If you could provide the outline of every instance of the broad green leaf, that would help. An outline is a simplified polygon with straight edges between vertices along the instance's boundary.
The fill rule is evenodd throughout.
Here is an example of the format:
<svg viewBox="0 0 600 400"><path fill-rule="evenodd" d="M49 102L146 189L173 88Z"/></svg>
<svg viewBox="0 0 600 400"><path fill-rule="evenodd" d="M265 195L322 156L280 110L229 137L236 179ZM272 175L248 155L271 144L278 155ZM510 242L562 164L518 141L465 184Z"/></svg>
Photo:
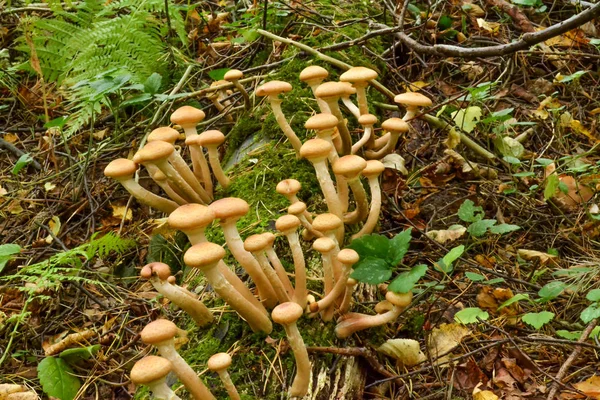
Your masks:
<svg viewBox="0 0 600 400"><path fill-rule="evenodd" d="M259 32L258 34L258 31L254 29L247 29L249 30L244 30L242 33L242 35L247 42L252 42L259 38L261 36Z"/></svg>
<svg viewBox="0 0 600 400"><path fill-rule="evenodd" d="M400 274L389 284L388 289L389 290L396 293L407 293L411 290L421 277L423 277L427 272L428 268L425 264L421 264L414 267L409 271L404 272Z"/></svg>
<svg viewBox="0 0 600 400"><path fill-rule="evenodd" d="M581 312L580 316L581 320L585 323L588 323L594 319L599 318L600 316L600 308L596 304L592 304Z"/></svg>
<svg viewBox="0 0 600 400"><path fill-rule="evenodd" d="M577 340L581 337L582 331L573 331L561 330L557 330L556 332L557 336L570 340Z"/></svg>
<svg viewBox="0 0 600 400"><path fill-rule="evenodd" d="M528 313L522 316L522 320L529 325L536 329L540 329L544 325L551 321L555 317L554 313L547 311L543 311L538 313Z"/></svg>
<svg viewBox="0 0 600 400"><path fill-rule="evenodd" d="M518 302L522 300L529 300L529 295L527 294L517 294L512 297L501 304L499 305L498 310L500 310L514 303Z"/></svg>
<svg viewBox="0 0 600 400"><path fill-rule="evenodd" d="M17 175L20 171L33 161L33 160L32 156L28 153L21 155L14 166L11 172L12 172L13 175Z"/></svg>
<svg viewBox="0 0 600 400"><path fill-rule="evenodd" d="M506 137L498 136L493 142L497 150L504 156L510 156L518 159L522 157L525 151L524 147L520 142L515 139L510 137Z"/></svg>
<svg viewBox="0 0 600 400"><path fill-rule="evenodd" d="M498 222L494 219L485 219L472 223L466 230L474 237L479 237L484 235L487 231L490 228Z"/></svg>
<svg viewBox="0 0 600 400"><path fill-rule="evenodd" d="M475 323L479 322L479 319L483 320L487 320L489 318L489 314L481 309L477 307L473 307L469 308L466 308L460 311L455 314L454 319L457 323L466 324Z"/></svg>
<svg viewBox="0 0 600 400"><path fill-rule="evenodd" d="M62 116L49 121L48 122L44 124L44 128L48 129L53 127L57 127L61 130L66 123L68 119L68 117L64 116Z"/></svg>
<svg viewBox="0 0 600 400"><path fill-rule="evenodd" d="M563 269L555 271L551 274L554 276L577 276L589 273L597 270L597 267L574 267L567 269Z"/></svg>
<svg viewBox="0 0 600 400"><path fill-rule="evenodd" d="M62 358L46 357L40 363L37 368L38 372L38 378L45 394L63 400L74 400L79 390L81 383L67 363Z"/></svg>
<svg viewBox="0 0 600 400"><path fill-rule="evenodd" d="M561 83L565 83L578 79L582 76L588 72L589 71L578 71L570 75L564 76L560 76L560 78L556 79Z"/></svg>
<svg viewBox="0 0 600 400"><path fill-rule="evenodd" d="M553 299L559 296L565 289L568 285L566 283L559 281L554 281L544 285L539 291L537 295L541 297L540 301L545 302Z"/></svg>
<svg viewBox="0 0 600 400"><path fill-rule="evenodd" d="M144 83L144 91L149 94L153 95L159 92L161 86L162 80L162 76L158 73L154 72L153 74L148 77Z"/></svg>
<svg viewBox="0 0 600 400"><path fill-rule="evenodd" d="M465 276L469 279L474 282L477 282L485 280L485 277L482 275L476 273L470 272L466 271L468 272L465 272Z"/></svg>
<svg viewBox="0 0 600 400"><path fill-rule="evenodd" d="M535 173L530 171L523 171L525 172L521 172L515 173L512 175L515 177L530 177L535 176Z"/></svg>
<svg viewBox="0 0 600 400"><path fill-rule="evenodd" d="M442 259L440 259L436 265L438 270L447 274L453 271L453 263L464 253L465 245L461 245L451 249Z"/></svg>
<svg viewBox="0 0 600 400"><path fill-rule="evenodd" d="M523 163L517 158L512 156L503 156L503 160L513 165L519 165Z"/></svg>
<svg viewBox="0 0 600 400"><path fill-rule="evenodd" d="M503 278L492 278L494 279L490 279L484 282L486 284L491 285L499 283L504 283L505 281L505 279Z"/></svg>
<svg viewBox="0 0 600 400"><path fill-rule="evenodd" d="M14 244L5 244L0 246L0 271L1 273L7 263L12 257L14 255L20 253L21 249L20 245Z"/></svg>
<svg viewBox="0 0 600 400"><path fill-rule="evenodd" d="M457 127L467 133L472 132L480 119L482 115L482 109L477 106L472 106L464 109L460 109L451 113L452 117Z"/></svg>
<svg viewBox="0 0 600 400"><path fill-rule="evenodd" d="M521 227L517 225L507 224L500 224L490 227L489 231L493 234L503 234L515 231L521 229Z"/></svg>
<svg viewBox="0 0 600 400"><path fill-rule="evenodd" d="M372 257L383 259L387 258L390 245L390 240L385 236L377 234L372 234L368 235L365 235L351 242L351 243L348 247L356 251L361 258Z"/></svg>
<svg viewBox="0 0 600 400"><path fill-rule="evenodd" d="M448 29L452 27L452 18L448 15L443 15L439 18L438 23L438 27L440 31L442 31Z"/></svg>
<svg viewBox="0 0 600 400"><path fill-rule="evenodd" d="M544 192L544 199L547 200L553 197L555 194L559 186L560 182L558 175L554 174L552 174L547 177Z"/></svg>
<svg viewBox="0 0 600 400"><path fill-rule="evenodd" d="M120 104L121 107L148 102L149 101L153 98L151 94L147 93L142 93L142 94L132 97L124 101Z"/></svg>
<svg viewBox="0 0 600 400"><path fill-rule="evenodd" d="M540 0L512 0L510 1L514 4L523 6L528 7L532 7L536 5Z"/></svg>
<svg viewBox="0 0 600 400"><path fill-rule="evenodd" d="M600 289L593 289L588 292L586 296L586 299L593 302L597 302L600 301Z"/></svg>
<svg viewBox="0 0 600 400"><path fill-rule="evenodd" d="M355 266L356 267L352 273L351 277L363 283L376 284L382 283L390 278L392 274L392 271L389 265L385 260L377 258L368 257L363 260L362 258Z"/></svg>
<svg viewBox="0 0 600 400"><path fill-rule="evenodd" d="M534 160L536 161L535 162L545 167L553 163L555 161L550 159L544 158L538 158Z"/></svg>
<svg viewBox="0 0 600 400"><path fill-rule="evenodd" d="M87 360L89 359L99 351L102 346L97 344L93 345L84 347L73 348L62 351L58 356L65 361L70 364L74 364L80 361Z"/></svg>
<svg viewBox="0 0 600 400"><path fill-rule="evenodd" d="M412 228L409 228L393 237L389 242L389 248L388 253L386 259L392 266L397 266L401 262L409 248L410 243L411 239L411 234Z"/></svg>
<svg viewBox="0 0 600 400"><path fill-rule="evenodd" d="M231 68L221 68L219 69L211 70L208 74L210 78L214 80L214 81L223 80L225 75L230 69Z"/></svg>
<svg viewBox="0 0 600 400"><path fill-rule="evenodd" d="M466 199L461 205L459 209L457 214L459 218L463 221L468 222L475 222L481 220L483 217L483 208L480 206L475 206L472 200Z"/></svg>

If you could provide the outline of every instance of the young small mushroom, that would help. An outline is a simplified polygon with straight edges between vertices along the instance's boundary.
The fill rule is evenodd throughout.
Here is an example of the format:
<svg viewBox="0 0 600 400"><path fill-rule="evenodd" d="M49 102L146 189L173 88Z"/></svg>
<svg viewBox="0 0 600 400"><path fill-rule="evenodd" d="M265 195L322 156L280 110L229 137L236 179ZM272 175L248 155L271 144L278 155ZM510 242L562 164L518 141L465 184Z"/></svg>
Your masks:
<svg viewBox="0 0 600 400"><path fill-rule="evenodd" d="M386 294L386 300L393 304L392 310L376 315L369 315L357 313L347 313L338 324L335 329L336 336L342 339L348 337L354 332L389 323L397 319L401 312L409 306L412 300L412 291L405 294L400 294L389 291Z"/></svg>
<svg viewBox="0 0 600 400"><path fill-rule="evenodd" d="M225 140L225 135L221 132L217 130L209 130L200 134L196 143L207 148L209 158L209 162L213 173L219 183L223 188L227 188L230 184L230 180L225 174L220 164L218 152L218 148Z"/></svg>
<svg viewBox="0 0 600 400"><path fill-rule="evenodd" d="M182 106L175 111L171 116L170 119L172 123L181 126L185 133L186 139L197 134L197 125L205 119L205 114L202 110L189 106ZM190 147L190 155L192 162L194 173L199 180L206 182L207 174L210 176L206 159L201 149ZM212 187L209 191L207 187L207 192L212 195Z"/></svg>
<svg viewBox="0 0 600 400"><path fill-rule="evenodd" d="M185 252L184 257L184 262L188 267L200 269L217 294L226 302L243 318L247 321L253 331L257 332L262 331L268 334L272 329L272 324L266 315L260 310L246 300L231 284L222 274L217 266L222 260L226 253L222 247L216 244L209 242L205 242L194 245Z"/></svg>
<svg viewBox="0 0 600 400"><path fill-rule="evenodd" d="M321 255L323 271L324 293L325 298L332 290L335 284L333 270L333 255L336 248L336 242L328 237L321 237L314 241L312 246L314 250L318 251ZM321 306L316 310L321 310L321 316L324 321L330 321L333 319L334 309L333 307L327 307ZM309 304L309 311L312 312L311 307L315 307L316 299Z"/></svg>
<svg viewBox="0 0 600 400"><path fill-rule="evenodd" d="M347 313L350 309L352 301L352 295L355 287L358 283L358 281L352 278L348 278L347 282L346 283L346 289L344 297L339 309L341 315L342 314L343 315Z"/></svg>
<svg viewBox="0 0 600 400"><path fill-rule="evenodd" d="M371 197L369 213L367 220L364 224L360 231L352 236L352 240L356 239L366 234L372 233L377 224L379 218L381 207L381 191L378 178L385 169L384 164L377 160L369 160L366 165L361 174L368 179Z"/></svg>
<svg viewBox="0 0 600 400"><path fill-rule="evenodd" d="M300 201L297 196L297 194L301 189L301 183L295 179L286 179L279 182L276 187L276 192L282 195L287 198L291 205L293 205ZM307 210L304 214L306 218L309 222L312 222L312 217Z"/></svg>
<svg viewBox="0 0 600 400"><path fill-rule="evenodd" d="M327 70L319 66L310 66L303 69L300 74L299 79L307 84L311 89L316 98L318 106L322 113L330 113L329 105L323 100L315 96L315 92L319 85L328 77L329 73Z"/></svg>
<svg viewBox="0 0 600 400"><path fill-rule="evenodd" d="M241 398L235 386L232 381L227 369L231 365L232 361L231 356L227 353L217 353L210 357L207 363L208 369L218 374L231 400L240 400Z"/></svg>
<svg viewBox="0 0 600 400"><path fill-rule="evenodd" d="M318 98L322 98L328 104L332 114L338 119L338 123L337 127L342 141L342 150L341 154L345 155L351 153L352 140L345 121L338 104L338 100L342 97L346 95L348 89L346 85L340 82L327 82L320 85L316 90L315 94Z"/></svg>
<svg viewBox="0 0 600 400"><path fill-rule="evenodd" d="M341 274L342 268L336 257L340 250L339 242L341 243L337 236L341 228L343 228L343 223L342 219L331 213L325 213L317 216L313 222L313 228L335 242L335 247L333 255L332 253L333 261L333 267L334 279L336 282Z"/></svg>
<svg viewBox="0 0 600 400"><path fill-rule="evenodd" d="M306 230L308 237L303 234L303 236L306 240L310 240L311 236L316 237L323 237L323 234L312 227L312 224L306 217L307 208L305 202L298 201L289 206L287 210L288 214L296 216L299 219Z"/></svg>
<svg viewBox="0 0 600 400"><path fill-rule="evenodd" d="M181 137L178 131L170 127L159 127L150 132L147 138L147 142L160 141L166 142L174 145L176 141Z"/></svg>
<svg viewBox="0 0 600 400"><path fill-rule="evenodd" d="M136 163L127 159L122 158L111 161L104 170L104 175L116 180L133 196L140 202L165 213L170 213L175 210L178 206L174 201L163 198L145 189L134 180L134 175L137 170Z"/></svg>
<svg viewBox="0 0 600 400"><path fill-rule="evenodd" d="M292 87L289 83L275 80L266 83L258 87L256 91L256 95L261 97L268 96L268 100L275 116L276 120L283 132L289 140L297 155L299 154L302 143L289 124L286 119L281 108L282 99L278 97L279 94L288 92L292 90Z"/></svg>
<svg viewBox="0 0 600 400"><path fill-rule="evenodd" d="M198 325L202 327L210 324L213 320L212 314L208 308L196 297L178 286L168 282L171 272L168 265L160 262L154 262L143 266L140 274L141 278L149 280L155 289L161 294L187 313Z"/></svg>
<svg viewBox="0 0 600 400"><path fill-rule="evenodd" d="M367 157L371 159L381 159L386 155L394 152L396 145L401 134L409 131L409 125L403 120L399 118L391 118L386 120L382 124L382 128L388 132L381 139L387 138L387 142L378 150L368 150L366 153Z"/></svg>
<svg viewBox="0 0 600 400"><path fill-rule="evenodd" d="M308 391L310 383L311 366L306 347L295 322L303 315L303 307L293 302L287 302L276 306L272 313L272 318L274 322L283 325L296 361L297 370L291 387L289 393L291 397L304 397Z"/></svg>
<svg viewBox="0 0 600 400"><path fill-rule="evenodd" d="M377 72L369 68L358 66L360 67L352 67L340 76L340 81L352 83L353 87L356 88L357 93L358 105L361 115L369 113L368 104L366 94L366 89L370 81L376 79L378 76Z"/></svg>
<svg viewBox="0 0 600 400"><path fill-rule="evenodd" d="M166 376L172 371L173 367L172 363L168 360L162 357L149 355L143 358L135 363L130 373L130 380L136 385L146 385L150 390L154 398L160 400L181 400L166 383Z"/></svg>
<svg viewBox="0 0 600 400"><path fill-rule="evenodd" d="M432 101L427 97L419 93L415 92L407 92L395 96L394 101L396 103L402 105L406 108L406 114L401 118L405 121L412 119L417 114L419 107L428 107L432 105Z"/></svg>
<svg viewBox="0 0 600 400"><path fill-rule="evenodd" d="M365 160L361 157L356 155L347 155L342 157L333 164L333 170L335 174L343 176L346 180L354 195L356 203L356 209L344 216L344 222L350 224L354 224L367 218L369 206L366 193L362 184L360 181L360 175L367 164Z"/></svg>
<svg viewBox="0 0 600 400"><path fill-rule="evenodd" d="M301 225L301 222L296 216L288 214L280 217L276 220L276 229L283 233L288 240L292 253L294 264L295 278L294 285L295 289L294 296L294 301L304 308L306 306L307 300L306 266L303 252L297 232L298 227Z"/></svg>
<svg viewBox="0 0 600 400"><path fill-rule="evenodd" d="M377 121L377 116L370 114L362 114L358 119L359 124L363 127L364 133L360 140L355 143L352 147L352 154L356 154L362 147L369 143L373 144L374 140L373 126Z"/></svg>
<svg viewBox="0 0 600 400"><path fill-rule="evenodd" d="M216 400L209 390L200 379L197 374L186 362L179 354L175 348L175 338L178 334L179 330L175 324L165 319L160 319L147 324L141 332L141 338L144 343L155 346L161 356L169 361L172 365L173 372L176 374L195 400Z"/></svg>
<svg viewBox="0 0 600 400"><path fill-rule="evenodd" d="M154 165L149 163L147 166L148 172L151 177L163 190L169 197L179 205L181 205L189 203L188 199L185 198L183 194L179 194L175 189L176 187L174 184L173 188L169 183L167 176Z"/></svg>
<svg viewBox="0 0 600 400"><path fill-rule="evenodd" d="M240 93L244 99L245 108L248 110L251 108L251 104L249 96L247 92L244 88L238 81L244 77L243 72L239 70L235 69L230 69L232 70L227 71L224 76L224 80L233 83Z"/></svg>

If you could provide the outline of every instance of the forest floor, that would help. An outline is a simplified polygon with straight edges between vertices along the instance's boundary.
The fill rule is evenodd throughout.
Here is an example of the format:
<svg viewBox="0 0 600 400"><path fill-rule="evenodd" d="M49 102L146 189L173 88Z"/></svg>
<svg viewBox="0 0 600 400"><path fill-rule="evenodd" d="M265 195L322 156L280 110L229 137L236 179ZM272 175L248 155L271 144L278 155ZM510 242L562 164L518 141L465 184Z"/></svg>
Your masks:
<svg viewBox="0 0 600 400"><path fill-rule="evenodd" d="M302 125L318 108L310 90L297 76L308 65L324 66L334 81L342 71L338 62L371 67L379 73L379 80L389 92L419 91L434 101L426 111L454 127L453 133L417 118L411 121L412 130L399 141L396 152L406 160L403 168L390 161L381 179L384 202L377 233L390 237L411 228L411 245L393 276L424 263L429 269L414 287L415 301L395 323L359 332L342 341L333 335L335 323L305 318L300 327L313 363L313 381L308 399L554 399L600 398L597 319L600 315L599 243L600 215L595 196L600 167L597 127L600 104L598 23L593 21L524 51L475 59L417 53L399 40L393 28L398 20L391 1L378 3L317 0L308 2L220 3L179 9L185 16L186 46L174 44L175 31L168 30L164 63L173 75L163 79L159 92L139 102L123 103L137 95L136 88L122 86L103 92L98 115L68 135L68 118L77 107L64 81L42 76L32 40L22 28L36 18L54 21L59 18L43 5L0 4L0 82L0 284L0 383L18 383L46 396L38 377L38 365L49 357L68 365L75 399L126 399L147 397L128 380L133 363L152 350L140 341L141 328L162 315L189 331L181 352L220 398L226 398L216 375L206 370L206 359L220 350L234 355L231 374L245 399L283 399L294 373L293 359L280 326L270 336L252 332L182 260L188 239L166 227L165 215L138 203L117 183L103 176L104 167L114 158L133 156L151 129L169 123L168 116L178 107L187 103L206 110L204 129L220 129L228 135L220 156L230 165L231 188L217 192L217 197L243 197L250 205L250 213L239 225L242 236L274 229L274 221L286 211L287 200L274 192L277 182L292 177L304 184L299 196L314 214L326 210L311 164L297 158L276 124L268 104L257 97L251 110L244 110L241 96L231 94L230 121L198 92L231 68L243 70L250 93L263 81L278 79L290 82L294 89L284 97L283 110L303 142L310 137ZM479 47L506 43L577 14L582 8L568 2L455 0L447 2L412 2L405 19L406 31L422 43ZM203 329L155 293L149 283L138 279L140 266L157 259L169 263L180 283L195 291L217 316L217 323ZM377 349L391 337L417 340L427 359L416 365L403 365ZM354 311L369 313L383 297L385 285L360 284L355 293ZM385 91L369 88L370 111L382 120L403 115ZM309 289L318 297L321 289L319 259L308 243L303 243L309 269ZM430 338L446 328L453 337L450 356L431 353ZM454 139L459 131L493 154L489 159ZM311 47L312 52L259 35L258 28ZM275 245L286 266L294 265L280 237ZM215 225L206 236L215 243L223 243L222 234ZM355 118L347 117L354 139L362 132ZM159 188L143 173L140 183L158 194ZM154 16L165 25L168 21L160 10ZM253 149L238 152L253 142Z"/></svg>

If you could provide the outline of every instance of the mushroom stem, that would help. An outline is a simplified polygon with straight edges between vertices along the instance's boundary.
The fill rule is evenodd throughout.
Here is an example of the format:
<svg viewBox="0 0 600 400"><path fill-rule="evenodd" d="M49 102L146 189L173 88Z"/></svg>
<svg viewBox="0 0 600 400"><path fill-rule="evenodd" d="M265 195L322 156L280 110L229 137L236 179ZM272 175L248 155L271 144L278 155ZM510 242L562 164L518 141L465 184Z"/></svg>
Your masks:
<svg viewBox="0 0 600 400"><path fill-rule="evenodd" d="M346 121L341 112L338 103L337 98L325 98L324 100L327 102L330 108L331 112L339 121L337 127L342 143L342 150L341 154L345 155L351 153L352 140L348 129L346 123Z"/></svg>
<svg viewBox="0 0 600 400"><path fill-rule="evenodd" d="M304 308L306 306L307 300L306 267L304 256L297 232L297 228L301 225L301 221L297 217L288 214L281 217L276 221L276 228L284 234L288 240L292 253L294 263L295 279L295 289L293 298L295 302Z"/></svg>
<svg viewBox="0 0 600 400"><path fill-rule="evenodd" d="M355 154L369 141L372 136L373 126L371 125L369 126L365 126L363 135L352 147L352 149L351 154Z"/></svg>
<svg viewBox="0 0 600 400"><path fill-rule="evenodd" d="M349 278L346 283L346 289L344 297L339 309L340 313L342 315L346 314L349 310L351 306L352 300L352 296L354 289L358 282L354 279L353 278Z"/></svg>
<svg viewBox="0 0 600 400"><path fill-rule="evenodd" d="M321 82L314 84L309 84L310 87L317 102L319 108L322 113L330 113L331 111L328 104L322 99L318 97L316 97L315 92L318 87L320 83Z"/></svg>
<svg viewBox="0 0 600 400"><path fill-rule="evenodd" d="M155 399L164 400L181 400L166 383L167 374L173 369L172 363L164 358L156 356L147 356L136 362L131 371L130 377L132 382L137 385L147 385ZM3 397L0 390L0 398L8 400L29 399L29 397L17 397L13 396ZM38 399L37 393L30 399Z"/></svg>
<svg viewBox="0 0 600 400"><path fill-rule="evenodd" d="M357 106L353 103L348 94L345 96L341 97L341 99L343 103L349 111L353 114L355 118L359 118L361 114L361 112Z"/></svg>
<svg viewBox="0 0 600 400"><path fill-rule="evenodd" d="M337 299L342 295L343 295L346 288L347 281L352 270L352 265L359 261L359 255L353 249L343 249L337 254L337 259L342 265L342 273L335 283L335 285L327 295L317 302L310 305L311 312L317 312L322 309L325 309L332 306Z"/></svg>
<svg viewBox="0 0 600 400"><path fill-rule="evenodd" d="M204 154L202 146L198 145L196 141L198 136L197 134L188 136L186 143L190 148L190 155L192 159L193 169L194 173L198 180L202 182L207 193L212 199L213 195L213 184L208 163Z"/></svg>
<svg viewBox="0 0 600 400"><path fill-rule="evenodd" d="M220 164L220 162L217 147L215 146L207 145L207 147L209 158L209 162L212 170L215 177L219 183L223 188L227 188L230 184L230 180L225 174Z"/></svg>
<svg viewBox="0 0 600 400"><path fill-rule="evenodd" d="M152 178L163 190L170 198L180 205L189 203L189 201L177 193L175 189L171 187L165 174L160 171L157 167L152 164L147 164L148 171Z"/></svg>
<svg viewBox="0 0 600 400"><path fill-rule="evenodd" d="M378 178L385 168L385 166L379 161L371 160L367 162L367 166L362 173L368 180L370 190L371 198L369 213L367 220L364 224L360 231L352 236L352 240L356 239L366 234L372 233L377 224L379 218L381 206L381 191Z"/></svg>
<svg viewBox="0 0 600 400"><path fill-rule="evenodd" d="M283 285L290 298L294 295L294 289L290 281L286 271L278 256L274 250L271 242L270 246L266 248L266 254L269 261ZM271 236L273 240L275 236Z"/></svg>
<svg viewBox="0 0 600 400"><path fill-rule="evenodd" d="M337 244L331 239L326 237L322 237L313 242L313 248L321 254L323 272L324 290L324 297L327 297L331 292L335 284L334 280L332 254ZM328 307L322 306L320 308L323 321L330 321L333 319L334 309L333 307ZM312 312L311 307L316 301L314 295L307 311Z"/></svg>
<svg viewBox="0 0 600 400"><path fill-rule="evenodd" d="M164 198L146 190L131 178L131 179L119 181L124 188L140 202L158 210L168 214L175 210L179 205L173 201Z"/></svg>
<svg viewBox="0 0 600 400"><path fill-rule="evenodd" d="M174 151L168 158L169 162L173 165L174 168L193 189L200 197L204 203L208 204L212 200L210 195L206 191L200 184L197 178L178 152Z"/></svg>
<svg viewBox="0 0 600 400"><path fill-rule="evenodd" d="M240 396L235 386L232 381L227 369L231 364L232 358L226 353L217 353L212 356L208 361L207 365L210 370L217 372L231 400L241 400Z"/></svg>
<svg viewBox="0 0 600 400"><path fill-rule="evenodd" d="M291 300L289 294L285 289L278 275L275 271L271 266L268 259L263 252L253 252L254 257L257 259L263 271L269 280L271 284L275 291L277 298L280 303L283 303Z"/></svg>
<svg viewBox="0 0 600 400"><path fill-rule="evenodd" d="M287 121L282 111L281 106L282 100L274 96L269 96L269 102L274 113L277 122L298 156L299 154L302 143L293 130Z"/></svg>
<svg viewBox="0 0 600 400"><path fill-rule="evenodd" d="M323 237L323 234L312 227L312 223L306 218L306 204L302 202L297 202L289 206L287 210L290 215L295 215L300 221L304 227L308 232L308 233L314 237Z"/></svg>
<svg viewBox="0 0 600 400"><path fill-rule="evenodd" d="M153 395L154 399L161 400L181 400L166 383L166 377L162 378L162 379L146 384Z"/></svg>

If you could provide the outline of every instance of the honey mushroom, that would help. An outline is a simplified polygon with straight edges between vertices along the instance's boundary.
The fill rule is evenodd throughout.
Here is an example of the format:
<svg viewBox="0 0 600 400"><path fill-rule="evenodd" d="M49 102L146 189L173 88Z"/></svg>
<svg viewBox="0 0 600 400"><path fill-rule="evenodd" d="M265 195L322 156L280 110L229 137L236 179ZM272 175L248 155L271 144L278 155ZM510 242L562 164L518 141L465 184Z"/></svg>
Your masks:
<svg viewBox="0 0 600 400"><path fill-rule="evenodd" d="M177 192L174 187L169 184L168 179L165 174L152 164L148 164L147 167L149 173L154 182L156 182L159 187L173 200L179 205L181 205L189 203L189 200L188 200Z"/></svg>
<svg viewBox="0 0 600 400"><path fill-rule="evenodd" d="M272 329L272 325L268 317L252 304L247 301L231 284L222 274L217 266L222 260L225 255L225 250L219 245L209 242L205 242L196 244L189 248L184 255L184 262L188 267L200 269L217 294L248 323L254 332L262 331L268 334Z"/></svg>
<svg viewBox="0 0 600 400"><path fill-rule="evenodd" d="M247 214L249 210L249 206L247 202L238 198L224 198L214 202L209 205L209 209L213 211L215 218L218 219L224 235L228 247L233 256L248 273L256 285L260 298L267 308L273 308L277 303L277 298L274 290L270 282L258 262L251 253L245 250L243 241L237 229L236 223L241 218Z"/></svg>
<svg viewBox="0 0 600 400"><path fill-rule="evenodd" d="M344 176L354 196L356 204L356 209L344 216L343 223L354 224L360 222L367 218L369 206L366 193L362 184L360 181L360 175L366 166L367 164L364 159L356 155L345 155L333 164L333 170L336 175Z"/></svg>
<svg viewBox="0 0 600 400"><path fill-rule="evenodd" d="M315 240L312 247L321 254L323 273L324 293L323 297L326 297L331 291L335 285L333 271L333 254L336 247L335 241L327 237L322 237ZM334 307L325 307L324 305L318 307L314 312L321 311L321 316L323 321L330 321L333 319L334 311ZM313 301L310 302L309 311L313 313L311 308L316 302L313 296Z"/></svg>
<svg viewBox="0 0 600 400"><path fill-rule="evenodd" d="M242 71L236 69L232 69L227 71L224 76L224 80L233 83L244 99L244 104L247 111L251 108L251 102L248 94L244 87L240 84L239 80L243 78L244 75Z"/></svg>
<svg viewBox="0 0 600 400"><path fill-rule="evenodd" d="M319 98L315 95L316 90L321 83L328 77L329 73L327 70L319 66L309 66L302 70L299 76L300 81L304 82L310 87L312 91L315 96L318 106L322 113L330 113L329 105L323 100Z"/></svg>
<svg viewBox="0 0 600 400"><path fill-rule="evenodd" d="M299 219L306 230L307 235L303 235L306 240L309 240L313 237L323 237L323 234L313 228L311 222L309 222L305 215L307 208L304 202L299 201L289 206L287 210L290 215L294 215Z"/></svg>
<svg viewBox="0 0 600 400"><path fill-rule="evenodd" d="M230 355L226 353L217 353L210 357L207 363L208 369L218 374L231 400L240 400L241 398L235 386L232 381L227 369L232 363L232 359Z"/></svg>
<svg viewBox="0 0 600 400"><path fill-rule="evenodd" d="M303 308L307 305L307 291L306 266L303 252L297 232L298 227L301 225L301 222L296 216L288 214L280 217L276 220L276 229L283 233L286 237L289 243L294 263L295 278L294 285L295 290L293 300Z"/></svg>
<svg viewBox="0 0 600 400"><path fill-rule="evenodd" d="M342 150L340 154L344 155L351 153L352 140L345 121L338 104L338 100L347 93L347 86L340 82L327 82L320 85L316 90L315 95L327 102L332 114L338 119L338 123L337 127L342 141Z"/></svg>
<svg viewBox="0 0 600 400"><path fill-rule="evenodd" d="M282 195L287 198L291 205L301 201L297 198L297 194L301 189L301 183L295 179L286 179L279 182L276 187L276 192ZM312 222L312 217L305 207L304 215L306 219L310 222Z"/></svg>
<svg viewBox="0 0 600 400"><path fill-rule="evenodd" d="M352 278L348 278L346 284L346 288L343 300L340 306L339 310L342 315L347 313L351 306L352 300L352 296L354 289L358 283L358 281Z"/></svg>
<svg viewBox="0 0 600 400"><path fill-rule="evenodd" d="M216 400L209 390L200 379L197 374L186 362L179 354L175 348L175 338L178 334L179 330L175 324L165 319L160 319L147 324L141 332L141 338L144 343L152 345L156 347L160 355L171 363L173 371L178 377L190 393L195 400Z"/></svg>
<svg viewBox="0 0 600 400"><path fill-rule="evenodd" d="M273 245L276 238L274 234L270 232L261 233L265 238L267 242L267 246L265 250L268 259L270 263L273 267L279 277L291 299L294 294L294 289L290 281L286 271L277 254L274 249Z"/></svg>
<svg viewBox="0 0 600 400"><path fill-rule="evenodd" d="M199 143L199 134L196 133L186 137L185 143L190 149L190 154L197 154L196 162L194 164L194 157L192 156L194 172L197 178L202 184L207 194L212 198L214 198L212 177L208 163L204 154L203 147Z"/></svg>
<svg viewBox="0 0 600 400"><path fill-rule="evenodd" d="M354 104L350 98L350 96L357 93L356 89L348 82L339 82L345 86L345 90L340 98L342 102L355 118L359 118L361 114L359 108Z"/></svg>
<svg viewBox="0 0 600 400"><path fill-rule="evenodd" d="M420 107L428 107L432 105L432 101L427 97L419 93L415 92L409 92L395 95L394 102L403 106L406 108L406 113L402 118L405 122L415 117Z"/></svg>
<svg viewBox="0 0 600 400"><path fill-rule="evenodd" d="M179 139L180 135L178 131L170 127L159 127L150 132L147 138L148 143L155 141L161 141L169 143L173 145Z"/></svg>
<svg viewBox="0 0 600 400"><path fill-rule="evenodd" d="M212 172L219 183L223 188L227 188L230 183L230 179L225 174L220 164L218 152L218 147L225 142L225 135L221 132L217 130L209 130L200 134L197 141L200 145L206 147L209 157L209 161Z"/></svg>
<svg viewBox="0 0 600 400"><path fill-rule="evenodd" d="M384 164L377 160L369 160L362 172L362 175L368 179L371 197L369 213L366 221L360 231L353 235L352 236L352 240L356 239L366 234L372 233L376 226L379 218L381 207L381 191L379 183L379 177L385 169Z"/></svg>
<svg viewBox="0 0 600 400"><path fill-rule="evenodd" d="M340 76L340 81L351 83L356 90L357 93L358 107L360 111L360 115L369 114L366 90L369 84L369 81L376 79L378 76L377 72L369 68L358 66L360 67L352 67Z"/></svg>
<svg viewBox="0 0 600 400"><path fill-rule="evenodd" d="M127 159L122 158L111 161L105 168L104 175L116 180L133 196L141 203L166 213L170 213L175 210L178 206L175 202L157 195L145 189L134 180L134 175L137 170L136 163Z"/></svg>
<svg viewBox="0 0 600 400"><path fill-rule="evenodd" d="M362 147L369 143L374 144L374 139L373 126L377 121L377 116L370 114L362 114L358 119L359 124L363 127L363 135L352 147L352 154L356 154Z"/></svg>
<svg viewBox="0 0 600 400"><path fill-rule="evenodd" d="M368 158L373 159L381 159L386 155L394 152L396 145L401 134L409 131L409 125L403 120L399 118L392 118L385 120L382 124L382 128L388 132L381 138L382 141L386 141L384 145L378 150L369 150L365 153ZM375 147L377 147L376 143Z"/></svg>
<svg viewBox="0 0 600 400"><path fill-rule="evenodd" d="M281 108L281 103L284 101L277 95L291 91L292 87L290 83L275 80L266 83L260 86L256 90L256 95L262 97L266 96L275 116L277 122L283 132L290 142L298 157L300 150L302 143L289 124L286 119Z"/></svg>
<svg viewBox="0 0 600 400"><path fill-rule="evenodd" d="M135 363L130 373L130 380L136 385L147 385L155 399L168 400L181 400L166 383L166 376L172 371L173 367L172 363L168 360L162 357L149 355L143 358Z"/></svg>
<svg viewBox="0 0 600 400"><path fill-rule="evenodd" d="M144 279L149 280L155 290L167 298L174 304L184 311L201 327L208 325L213 321L213 316L209 309L194 295L190 292L168 281L171 274L170 268L167 264L159 262L154 262L144 266L139 275Z"/></svg>
<svg viewBox="0 0 600 400"><path fill-rule="evenodd" d="M341 266L337 260L337 255L340 250L339 241L337 237L337 233L343 225L342 219L331 213L324 213L326 214L321 214L316 217L313 222L313 228L322 233L326 237L334 241L335 245L332 256L333 258L333 269L334 281L338 280L341 273Z"/></svg>

